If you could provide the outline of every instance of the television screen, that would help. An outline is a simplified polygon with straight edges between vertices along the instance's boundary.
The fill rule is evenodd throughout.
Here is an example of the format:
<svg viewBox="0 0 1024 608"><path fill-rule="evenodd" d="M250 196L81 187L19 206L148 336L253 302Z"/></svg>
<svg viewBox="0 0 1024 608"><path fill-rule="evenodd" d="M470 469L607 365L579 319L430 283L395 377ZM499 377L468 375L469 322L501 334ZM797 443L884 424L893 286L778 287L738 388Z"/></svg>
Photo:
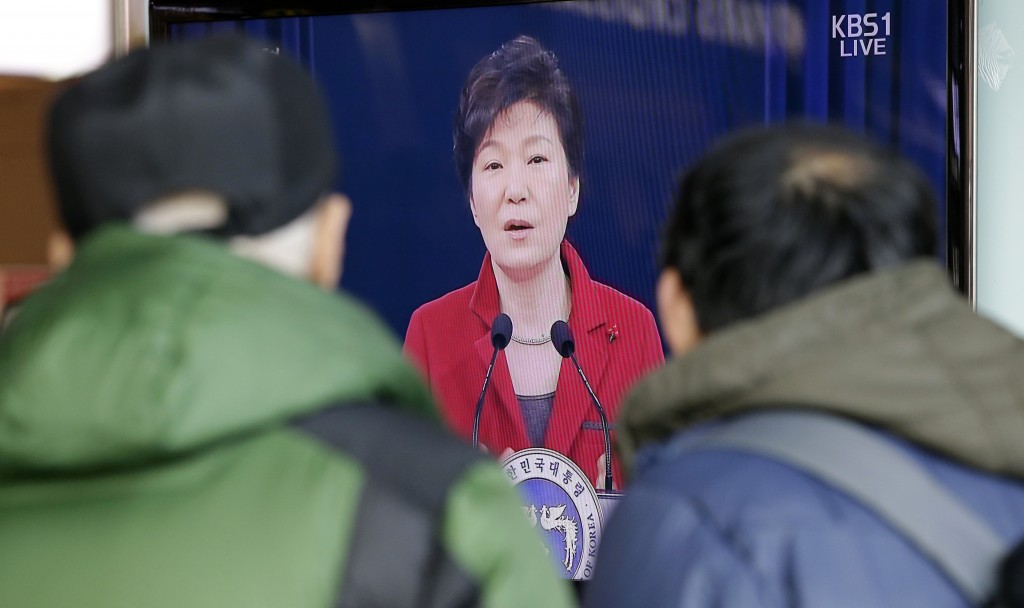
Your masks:
<svg viewBox="0 0 1024 608"><path fill-rule="evenodd" d="M620 399L637 377L660 361L663 349L651 316L658 270L659 234L680 175L717 137L744 126L797 120L839 123L890 144L921 166L939 195L940 257L944 257L947 180L947 6L932 0L590 0L502 4L465 2L454 8L393 6L395 10L326 11L319 2L248 11L204 1L202 9L153 8L154 37L180 40L225 30L240 30L265 41L268 51L291 54L311 70L327 97L343 165L337 187L354 201L341 286L380 313L422 367L428 358L445 359L444 369L424 370L453 430L469 439L491 345L486 336L496 311L515 306L515 289L501 290L521 278L487 262L503 254L489 229L483 178L461 179L454 130L467 122L459 113L460 97L475 65L523 35L551 55L579 103L579 154L569 154L568 221L560 259L563 269L585 271L596 286L616 290L599 321L587 316L588 288L572 278L567 302L562 286L532 296L535 307L562 313L575 333L580 364L613 425ZM520 337L512 330L514 342L499 363L479 427L479 439L497 458L532 446L566 454L599 491L606 481L602 422L577 371L549 348L534 368L514 354L557 337L535 332ZM511 112L487 131L514 148L524 127ZM537 217L525 211L502 228L524 240ZM505 462L510 477L535 475L541 459ZM564 141L566 129L556 118L551 126Z"/></svg>
<svg viewBox="0 0 1024 608"><path fill-rule="evenodd" d="M343 165L339 188L350 196L355 207L342 286L377 309L397 333L404 335L413 309L466 283L477 276L484 250L452 158L452 127L461 89L473 64L519 34L530 35L555 54L578 97L584 121L584 150L579 211L568 225L568 236L596 277L652 307L659 231L679 175L715 138L738 127L798 119L839 122L896 146L925 170L941 196L946 188L946 12L944 4L928 1L723 0L716 2L686 2L675 0L589 0L464 8L172 23L168 31L172 40L233 28L267 40L268 47L294 55L312 70L328 97Z"/></svg>

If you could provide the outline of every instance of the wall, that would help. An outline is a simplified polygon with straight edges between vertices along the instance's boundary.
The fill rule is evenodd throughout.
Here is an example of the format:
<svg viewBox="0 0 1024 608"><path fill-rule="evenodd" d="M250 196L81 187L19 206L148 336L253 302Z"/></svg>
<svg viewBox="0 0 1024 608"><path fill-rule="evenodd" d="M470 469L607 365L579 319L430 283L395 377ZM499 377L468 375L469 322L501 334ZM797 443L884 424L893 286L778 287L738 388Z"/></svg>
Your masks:
<svg viewBox="0 0 1024 608"><path fill-rule="evenodd" d="M47 261L46 243L50 233L55 226L52 193L44 163L43 122L46 105L56 85L46 80L23 77L0 77L0 264L41 264Z"/></svg>
<svg viewBox="0 0 1024 608"><path fill-rule="evenodd" d="M35 0L6 5L0 24L0 311L6 300L19 298L46 276L54 255L52 236L57 228L53 197L45 162L44 127L45 113L58 81L91 70L110 57L113 47L112 16L116 5L134 5L138 13L139 0ZM66 257L68 253L65 248L57 254ZM123 38L130 39L126 27Z"/></svg>
<svg viewBox="0 0 1024 608"><path fill-rule="evenodd" d="M1024 335L1024 282L1020 272L1024 265L1024 157L1019 150L1024 139L1024 122L1021 110L1024 105L1024 62L1019 58L1024 52L1024 4L1018 0L984 0L979 2L977 22L977 136L976 151L977 169L976 212L977 232L976 303L980 313L1001 323L1020 335Z"/></svg>

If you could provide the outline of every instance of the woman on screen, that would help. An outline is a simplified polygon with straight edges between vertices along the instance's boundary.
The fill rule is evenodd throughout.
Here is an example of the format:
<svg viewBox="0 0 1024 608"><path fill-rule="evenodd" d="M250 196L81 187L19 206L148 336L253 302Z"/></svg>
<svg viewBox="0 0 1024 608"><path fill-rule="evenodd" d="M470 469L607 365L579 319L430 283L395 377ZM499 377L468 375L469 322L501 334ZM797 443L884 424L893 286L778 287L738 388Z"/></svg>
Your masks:
<svg viewBox="0 0 1024 608"><path fill-rule="evenodd" d="M454 154L458 172L487 251L477 281L424 305L412 315L404 347L423 372L451 429L468 439L472 434L476 403L492 353L491 326L498 313L506 313L514 323L510 342L495 364L480 421L479 442L500 458L526 447L545 447L569 456L597 487L603 487L604 438L600 417L571 360L563 359L552 345L550 330L555 320L567 320L575 341L577 359L613 424L622 395L641 375L664 362L661 342L653 316L641 303L591 279L579 255L565 239L567 221L579 210L583 137L579 106L554 56L532 38L519 36L476 64L463 87L454 130ZM616 465L614 476L617 487L622 476Z"/></svg>

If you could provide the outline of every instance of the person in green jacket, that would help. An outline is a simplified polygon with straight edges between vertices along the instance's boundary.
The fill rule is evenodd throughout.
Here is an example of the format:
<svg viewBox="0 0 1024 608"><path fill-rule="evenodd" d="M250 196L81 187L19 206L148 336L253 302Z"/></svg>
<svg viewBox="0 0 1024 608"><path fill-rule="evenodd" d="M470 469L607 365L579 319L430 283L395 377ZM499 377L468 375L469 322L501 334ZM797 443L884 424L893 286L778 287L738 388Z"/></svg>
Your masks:
<svg viewBox="0 0 1024 608"><path fill-rule="evenodd" d="M337 165L324 103L304 69L240 37L230 35L139 51L84 77L59 96L50 114L50 154L62 220L79 249L71 265L28 301L0 338L0 607L88 607L569 606L572 592L555 574L506 479L492 463L442 430L428 393L381 321L352 299L317 287L337 285L349 202L331 191Z"/></svg>

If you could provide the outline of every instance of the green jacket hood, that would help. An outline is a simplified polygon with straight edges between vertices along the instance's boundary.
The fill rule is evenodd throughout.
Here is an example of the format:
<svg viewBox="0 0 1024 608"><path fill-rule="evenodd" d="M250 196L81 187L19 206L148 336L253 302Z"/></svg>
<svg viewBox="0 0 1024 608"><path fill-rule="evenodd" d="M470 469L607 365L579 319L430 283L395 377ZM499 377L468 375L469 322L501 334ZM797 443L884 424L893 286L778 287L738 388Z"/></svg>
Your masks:
<svg viewBox="0 0 1024 608"><path fill-rule="evenodd" d="M995 473L1024 477L1024 382L1024 343L998 326L974 314L933 261L917 261L902 267L851 279L795 303L715 333L687 355L675 359L640 383L629 397L619 417L619 447L629 467L638 448L705 420L776 405L822 409L878 426L970 466Z"/></svg>
<svg viewBox="0 0 1024 608"><path fill-rule="evenodd" d="M434 416L429 396L388 330L360 304L231 254L223 245L198 237L166 237L143 235L123 227L108 227L86 240L71 266L28 301L0 340L0 471L115 466L164 457L340 402L372 399L392 402Z"/></svg>

